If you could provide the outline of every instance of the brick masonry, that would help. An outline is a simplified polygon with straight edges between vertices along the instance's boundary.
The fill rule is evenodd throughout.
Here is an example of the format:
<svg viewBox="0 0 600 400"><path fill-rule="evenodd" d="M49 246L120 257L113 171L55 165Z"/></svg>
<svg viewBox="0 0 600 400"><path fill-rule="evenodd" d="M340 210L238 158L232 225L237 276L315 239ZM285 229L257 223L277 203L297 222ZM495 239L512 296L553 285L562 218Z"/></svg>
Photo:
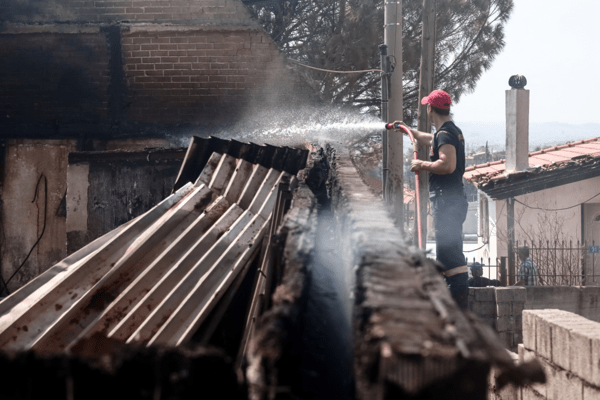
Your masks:
<svg viewBox="0 0 600 400"><path fill-rule="evenodd" d="M108 97L107 89L109 81L107 44L105 36L98 32L94 33L68 34L46 33L0 35L0 57L3 61L0 65L0 108L3 119L30 119L44 121L91 119L100 119L106 116Z"/></svg>
<svg viewBox="0 0 600 400"><path fill-rule="evenodd" d="M232 31L209 31L190 28L185 31L152 31L123 34L123 57L125 65L130 107L127 114L130 119L148 122L188 122L194 124L216 122L223 119L230 121L240 117L239 109L251 110L255 107L277 108L283 104L290 106L297 105L310 96L311 89L288 71L273 41L264 32L252 30Z"/></svg>
<svg viewBox="0 0 600 400"><path fill-rule="evenodd" d="M518 399L525 399L534 398L556 400L570 399L575 400L591 400L600 399L600 323L588 319L570 312L553 309L543 310L524 310L523 315L524 343L518 346L519 361L524 362L536 357L541 363L546 375L547 383L522 387Z"/></svg>
<svg viewBox="0 0 600 400"><path fill-rule="evenodd" d="M141 126L162 124L169 126L169 133L174 134L173 125L189 133L189 125L229 125L258 110L312 104L318 97L305 81L287 65L284 57L269 36L254 19L240 0L162 0L126 1L57 0L50 2L22 1L10 6L0 5L0 68L0 125L6 126L1 135L21 135L55 137L81 135L83 130L88 137L104 130L108 134L143 135ZM152 132L165 130L144 128Z"/></svg>
<svg viewBox="0 0 600 400"><path fill-rule="evenodd" d="M189 21L217 21L223 23L248 23L249 14L241 1L231 0L198 0L194 1L184 0L56 0L44 2L30 0L20 1L15 5L10 2L1 2L0 11L1 19L16 22L64 22L68 21L91 22L114 22L127 21L134 22Z"/></svg>

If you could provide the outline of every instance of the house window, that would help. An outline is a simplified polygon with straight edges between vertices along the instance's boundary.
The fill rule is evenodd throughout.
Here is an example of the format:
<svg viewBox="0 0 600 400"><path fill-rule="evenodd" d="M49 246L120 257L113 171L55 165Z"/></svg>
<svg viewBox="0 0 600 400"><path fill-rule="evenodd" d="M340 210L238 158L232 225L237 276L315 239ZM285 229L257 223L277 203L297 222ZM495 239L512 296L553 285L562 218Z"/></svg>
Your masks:
<svg viewBox="0 0 600 400"><path fill-rule="evenodd" d="M487 242L489 239L489 211L488 198L484 195L480 195L479 208L479 236L483 238L484 242Z"/></svg>

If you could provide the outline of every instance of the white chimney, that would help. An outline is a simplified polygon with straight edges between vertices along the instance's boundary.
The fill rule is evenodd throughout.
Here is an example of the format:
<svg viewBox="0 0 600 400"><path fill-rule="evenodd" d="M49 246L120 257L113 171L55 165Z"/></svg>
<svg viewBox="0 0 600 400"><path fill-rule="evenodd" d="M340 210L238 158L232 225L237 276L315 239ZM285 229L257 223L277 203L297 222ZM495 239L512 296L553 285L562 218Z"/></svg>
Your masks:
<svg viewBox="0 0 600 400"><path fill-rule="evenodd" d="M506 171L511 172L527 170L529 167L528 155L529 151L529 90L523 89L527 82L524 76L515 75L510 78L509 84L512 88L506 91Z"/></svg>

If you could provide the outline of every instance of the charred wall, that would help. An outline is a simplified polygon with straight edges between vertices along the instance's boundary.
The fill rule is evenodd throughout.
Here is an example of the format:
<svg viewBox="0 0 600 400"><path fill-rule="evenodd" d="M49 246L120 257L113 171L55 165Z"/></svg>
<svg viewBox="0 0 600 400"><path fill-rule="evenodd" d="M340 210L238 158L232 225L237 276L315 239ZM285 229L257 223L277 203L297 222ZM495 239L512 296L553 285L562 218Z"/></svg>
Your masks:
<svg viewBox="0 0 600 400"><path fill-rule="evenodd" d="M69 255L99 237L128 221L146 212L169 195L180 168L181 162L185 154L185 149L133 152L72 152L69 157L68 186L66 199L67 219L67 251Z"/></svg>
<svg viewBox="0 0 600 400"><path fill-rule="evenodd" d="M39 136L50 137L64 131L65 124L90 123L99 122L107 116L109 72L108 65L109 60L105 35L95 29L96 32L65 34L57 32L18 34L0 34L0 98L0 124L4 125L2 137L35 137ZM78 136L75 132L70 136Z"/></svg>
<svg viewBox="0 0 600 400"><path fill-rule="evenodd" d="M255 110L314 101L316 97L306 83L287 66L276 45L258 24L240 0L178 0L160 1L122 0L107 1L101 0L22 0L0 2L0 140L25 139L73 140L72 149L51 161L62 166L53 170L50 185L67 188L66 157L70 151L99 151L120 148L108 142L118 139L141 139L138 148L153 147L159 138L178 142L192 133L205 136L213 134L215 126L224 129ZM65 228L64 219L57 227L52 254L42 251L48 238L42 238L23 269L22 281L15 277L18 286L65 256L65 232L87 232L69 235L69 251L75 249L156 203L171 184L177 168L173 165L142 166L118 162L102 168L90 164L90 196L89 224L75 223L74 229ZM29 202L40 175L28 172L62 149L47 141L48 152L32 158L25 155L3 165L5 187L2 195L5 239L2 243L2 274L10 276L23 261L44 227L26 208L11 199L25 196ZM11 221L23 212L27 212L18 223ZM16 187L27 188L27 194L15 191Z"/></svg>
<svg viewBox="0 0 600 400"><path fill-rule="evenodd" d="M196 127L228 126L254 110L316 101L316 96L307 84L287 66L276 45L257 23L239 0L214 1L210 0L149 2L145 1L80 1L58 0L44 2L32 1L4 2L0 7L0 124L4 137L67 137L163 136Z"/></svg>
<svg viewBox="0 0 600 400"><path fill-rule="evenodd" d="M76 141L8 140L5 149L2 194L2 250L2 276L7 280L15 274L9 285L11 291L21 286L66 256L66 236L65 229L66 219L61 206L67 187L66 177L69 152L75 151Z"/></svg>

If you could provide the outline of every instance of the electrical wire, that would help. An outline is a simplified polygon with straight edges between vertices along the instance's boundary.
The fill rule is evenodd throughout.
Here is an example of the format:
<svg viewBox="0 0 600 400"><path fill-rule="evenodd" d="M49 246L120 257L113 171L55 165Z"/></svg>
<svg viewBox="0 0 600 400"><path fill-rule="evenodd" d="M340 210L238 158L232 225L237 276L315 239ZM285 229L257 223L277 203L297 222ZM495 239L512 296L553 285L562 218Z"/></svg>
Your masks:
<svg viewBox="0 0 600 400"><path fill-rule="evenodd" d="M300 63L301 62L289 58L289 60L297 64L298 65L311 69L317 70L325 72L335 73L346 74L360 73L373 72L378 72L382 73L384 72L380 69L370 69L366 70L350 71L339 71L323 69L315 67Z"/></svg>
<svg viewBox="0 0 600 400"><path fill-rule="evenodd" d="M45 192L44 215L44 222L42 231L40 235L37 240L32 247L24 260L6 282L4 285L7 292L8 292L8 284L13 278L21 269L25 264L28 259L42 238L44 234L46 227L47 217L47 213L48 193L47 180L46 176L42 173L36 185L34 197L31 203L34 203L36 200L40 182L44 177L45 187Z"/></svg>
<svg viewBox="0 0 600 400"><path fill-rule="evenodd" d="M463 251L463 253L467 253L476 251L481 249L489 243L483 243L481 246L475 249L466 251Z"/></svg>
<svg viewBox="0 0 600 400"><path fill-rule="evenodd" d="M600 192L592 197L585 201L574 205L569 207L553 209L549 209L537 207L530 206L520 201L515 198L514 201L528 208L533 209L545 211L558 211L567 210L573 208L578 207L582 205L599 196L600 196Z"/></svg>

